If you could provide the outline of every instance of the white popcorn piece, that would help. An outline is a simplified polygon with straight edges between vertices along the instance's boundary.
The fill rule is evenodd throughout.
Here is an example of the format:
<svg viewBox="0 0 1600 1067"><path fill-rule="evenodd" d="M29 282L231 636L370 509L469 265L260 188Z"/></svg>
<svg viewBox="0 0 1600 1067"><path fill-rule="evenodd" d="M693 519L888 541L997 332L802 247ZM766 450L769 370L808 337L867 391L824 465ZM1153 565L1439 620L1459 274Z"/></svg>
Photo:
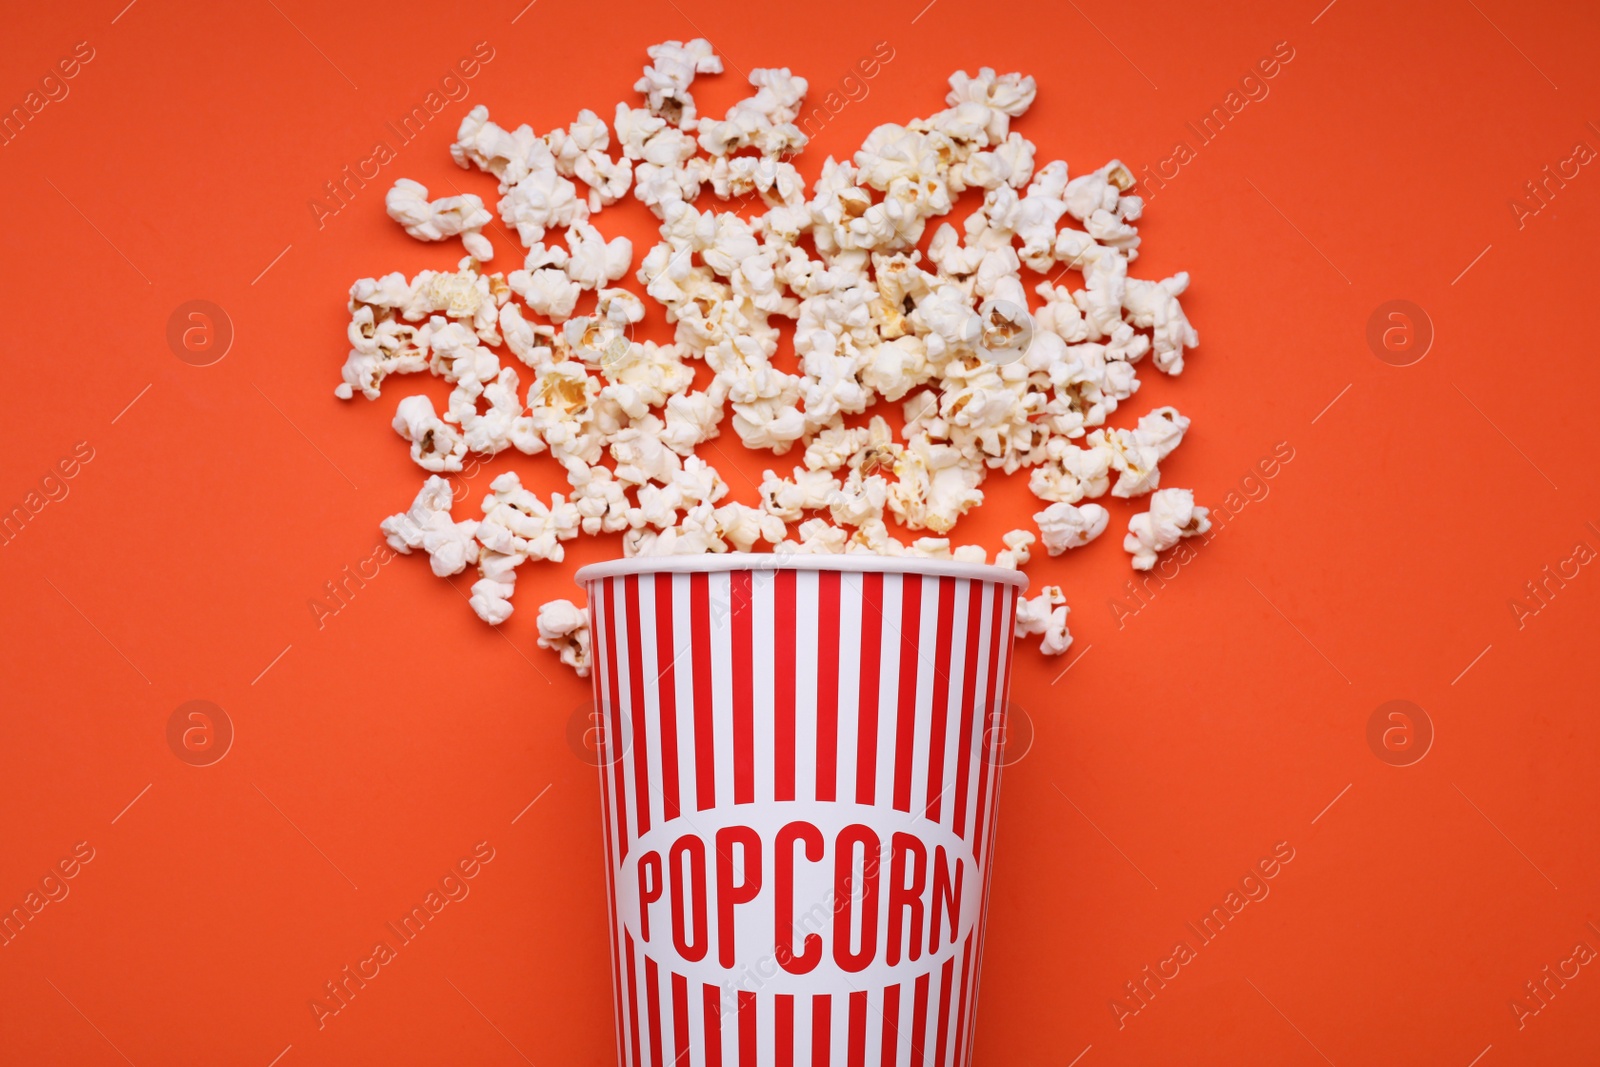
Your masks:
<svg viewBox="0 0 1600 1067"><path fill-rule="evenodd" d="M1007 547L996 554L995 565L1008 569L1018 569L1030 562L1032 545L1038 541L1032 532L1018 529L1009 532L1003 536L1002 541Z"/></svg>
<svg viewBox="0 0 1600 1067"><path fill-rule="evenodd" d="M1156 409L1142 417L1134 430L1096 431L1088 436L1087 443L1093 448L1106 451L1112 468L1119 472L1117 483L1110 488L1113 496L1129 498L1153 491L1159 486L1160 474L1158 466L1181 442L1191 421L1170 406Z"/></svg>
<svg viewBox="0 0 1600 1067"><path fill-rule="evenodd" d="M569 261L569 253L561 247L547 247L541 242L535 242L529 247L522 269L514 271L506 278L507 287L525 302L529 309L560 323L572 314L582 290L579 284L573 281L565 269Z"/></svg>
<svg viewBox="0 0 1600 1067"><path fill-rule="evenodd" d="M609 147L610 135L605 123L596 113L589 109L582 109L569 128L553 130L543 138L550 147L558 169L565 174L572 174L585 154L597 150L603 151Z"/></svg>
<svg viewBox="0 0 1600 1067"><path fill-rule="evenodd" d="M547 145L524 124L513 131L507 131L490 120L487 106L479 105L471 109L458 127L457 139L450 147L452 158L463 169L475 166L499 179L502 192L514 186L535 169L543 165L553 165Z"/></svg>
<svg viewBox="0 0 1600 1067"><path fill-rule="evenodd" d="M588 535L625 530L630 526L628 498L622 484L616 480L609 468L586 465L580 462L569 462L567 469L569 482L574 490L572 501L579 511L582 531Z"/></svg>
<svg viewBox="0 0 1600 1067"><path fill-rule="evenodd" d="M601 288L597 294L596 316L618 326L625 326L635 324L645 319L646 310L640 298L627 290L618 288Z"/></svg>
<svg viewBox="0 0 1600 1067"><path fill-rule="evenodd" d="M1049 624L1050 612L1066 600L1059 586L1045 586L1032 598L1018 596L1014 622L1014 635L1020 638L1044 633Z"/></svg>
<svg viewBox="0 0 1600 1067"><path fill-rule="evenodd" d="M1110 488L1109 472L1111 468L1112 454L1109 448L1096 446L1083 448L1062 437L1052 437L1046 444L1044 461L1030 473L1029 488L1035 496L1044 500L1071 503L1104 495Z"/></svg>
<svg viewBox="0 0 1600 1067"><path fill-rule="evenodd" d="M630 108L627 104L619 102L616 106L613 123L619 145L625 158L634 161L650 159L652 163L660 165L672 162L680 162L693 154L693 139L667 124L667 120L644 108ZM685 141L691 146L686 153L674 147L668 152L668 144L675 145ZM657 144L653 143L659 134L670 138Z"/></svg>
<svg viewBox="0 0 1600 1067"><path fill-rule="evenodd" d="M1064 187L1068 213L1082 222L1103 211L1116 216L1126 213L1127 209L1118 207L1123 194L1135 184L1132 174L1119 160L1113 160L1097 170L1072 180ZM1138 209L1134 209L1136 219Z"/></svg>
<svg viewBox="0 0 1600 1067"><path fill-rule="evenodd" d="M847 540L846 531L834 526L819 518L814 518L801 523L798 528L799 540L784 542L792 551L803 554L831 554L845 551Z"/></svg>
<svg viewBox="0 0 1600 1067"><path fill-rule="evenodd" d="M473 380L461 382L451 394L446 418L460 425L467 451L492 456L512 446L529 455L544 451L545 445L524 409L519 393L519 378L514 368L506 367L485 386ZM488 405L487 411L478 411L480 399Z"/></svg>
<svg viewBox="0 0 1600 1067"><path fill-rule="evenodd" d="M522 297L530 309L557 322L563 321L571 315L581 294L581 286L572 280L563 270L547 267L531 271L514 271L508 278L518 296Z"/></svg>
<svg viewBox="0 0 1600 1067"><path fill-rule="evenodd" d="M342 380L334 393L342 399L351 399L357 389L368 399L376 399L380 394L383 381L391 374L413 373L428 369L428 352L418 341L416 328L390 316L391 309L383 309L383 318L379 320L379 310L372 305L352 303L352 319L347 332L352 347L341 373Z"/></svg>
<svg viewBox="0 0 1600 1067"><path fill-rule="evenodd" d="M587 611L563 598L544 603L539 609L537 621L538 636L537 643L539 647L558 652L562 663L574 669L579 678L588 677L591 664L590 634Z"/></svg>
<svg viewBox="0 0 1600 1067"><path fill-rule="evenodd" d="M479 387L496 376L500 370L498 358L490 348L481 344L475 332L458 322L449 322L435 315L423 332L429 348L428 367L434 374L453 384L464 383Z"/></svg>
<svg viewBox="0 0 1600 1067"><path fill-rule="evenodd" d="M439 577L447 577L461 572L469 565L478 561L479 550L475 535L479 524L473 520L453 521L451 517L453 494L446 479L430 475L407 511L390 516L379 525L390 547L405 555L419 548L428 554L432 571Z"/></svg>
<svg viewBox="0 0 1600 1067"><path fill-rule="evenodd" d="M603 370L628 355L630 346L627 328L598 315L580 315L568 319L561 325L560 336L564 346L563 356L580 360L592 368L598 366Z"/></svg>
<svg viewBox="0 0 1600 1067"><path fill-rule="evenodd" d="M664 425L652 415L625 428L613 437L609 446L609 452L615 463L614 471L617 478L627 484L641 486L652 482L663 485L672 483L683 468L683 459L661 442L659 434Z"/></svg>
<svg viewBox="0 0 1600 1067"><path fill-rule="evenodd" d="M648 556L688 555L727 551L728 546L718 534L715 510L708 500L690 507L676 524L657 531L643 528L630 529L623 537L624 554L628 557Z"/></svg>
<svg viewBox="0 0 1600 1067"><path fill-rule="evenodd" d="M1129 323L1134 326L1151 329L1155 364L1161 372L1176 375L1183 371L1183 350L1198 346L1198 333L1189 322L1177 299L1189 286L1188 272L1181 272L1157 283L1139 279L1128 279L1123 301Z"/></svg>
<svg viewBox="0 0 1600 1067"><path fill-rule="evenodd" d="M614 160L609 156L610 134L603 120L591 110L583 109L569 128L551 130L544 138L551 150L558 172L567 177L577 177L590 188L586 203L591 215L621 199L627 192L633 180L633 169L629 159Z"/></svg>
<svg viewBox="0 0 1600 1067"><path fill-rule="evenodd" d="M722 60L714 54L711 44L702 37L687 42L669 41L649 48L648 53L653 63L644 69L643 75L634 86L635 90L646 95L650 113L686 130L695 128L696 116L694 100L688 89L697 74L722 73Z"/></svg>
<svg viewBox="0 0 1600 1067"><path fill-rule="evenodd" d="M599 289L625 275L632 260L632 244L628 238L620 236L607 242L593 226L579 221L566 232L570 255L565 267L568 277L582 289Z"/></svg>
<svg viewBox="0 0 1600 1067"><path fill-rule="evenodd" d="M510 601L515 589L515 567L523 561L518 556L483 550L480 555L479 566L480 577L471 587L469 606L480 619L491 625L499 625L507 620L514 611Z"/></svg>
<svg viewBox="0 0 1600 1067"><path fill-rule="evenodd" d="M851 533L845 544L845 551L881 555L899 556L907 554L907 547L890 535L885 523L879 519L873 519L864 523ZM778 546L778 550L782 551L787 546L793 546L791 541Z"/></svg>
<svg viewBox="0 0 1600 1067"><path fill-rule="evenodd" d="M635 173L634 196L660 217L665 218L672 207L693 200L699 196L702 186L710 176L710 168L702 159L690 159L682 163L662 165L645 162L638 163ZM687 144L688 153L694 152L694 143L691 139Z"/></svg>
<svg viewBox="0 0 1600 1067"><path fill-rule="evenodd" d="M809 219L805 204L805 180L796 167L786 161L769 155L760 157L744 156L712 158L708 177L715 195L722 199L732 199L758 193L771 210L761 220L764 229L791 242L797 238Z"/></svg>
<svg viewBox="0 0 1600 1067"><path fill-rule="evenodd" d="M376 328L381 332L383 324L397 318L417 323L439 314L446 318L470 322L472 330L480 334L486 343L499 344L495 326L498 306L509 293L500 275L480 274L471 256L463 259L454 272L423 271L409 281L398 272L379 278L360 279L351 287L348 306L353 318L365 307L372 309ZM359 347L358 339L352 330L351 342Z"/></svg>
<svg viewBox="0 0 1600 1067"><path fill-rule="evenodd" d="M1051 613L1049 623L1041 639L1040 649L1043 654L1051 656L1060 656L1068 650L1073 642L1073 638L1068 629L1068 616L1071 610L1066 604L1055 606Z"/></svg>
<svg viewBox="0 0 1600 1067"><path fill-rule="evenodd" d="M514 302L508 302L499 309L498 324L506 345L518 359L537 372L547 370L554 361L553 341L555 336L555 330L552 326L531 322L523 315L521 307Z"/></svg>
<svg viewBox="0 0 1600 1067"><path fill-rule="evenodd" d="M412 281L397 272L380 278L359 279L351 288L347 306L352 316L347 335L352 347L334 394L349 400L358 389L369 399L376 399L388 374L416 372L430 367L430 347L448 319L459 320L450 324L464 330L466 320L470 320L470 332L487 344L501 343L497 327L499 305L510 292L499 274L482 276L469 256L454 273L423 271ZM420 328L408 324L426 319L428 324ZM447 345L453 335L445 333Z"/></svg>
<svg viewBox="0 0 1600 1067"><path fill-rule="evenodd" d="M661 440L681 455L689 455L695 446L719 435L719 427L723 414L721 401L705 393L671 395L666 402L666 421Z"/></svg>
<svg viewBox="0 0 1600 1067"><path fill-rule="evenodd" d="M864 474L859 467L850 471L842 485L830 490L827 497L829 513L836 524L843 526L859 526L867 522L881 519L889 495L889 482L879 474Z"/></svg>
<svg viewBox="0 0 1600 1067"><path fill-rule="evenodd" d="M565 501L561 494L554 494L548 506L535 494L524 488L516 472L506 472L495 478L490 484L491 492L483 501L484 517L477 527L476 538L485 549L521 559L561 561L565 556L561 542L578 536L582 517L576 504Z"/></svg>
<svg viewBox="0 0 1600 1067"><path fill-rule="evenodd" d="M501 625L514 612L510 600L515 588L515 568L530 559L560 561L565 556L561 542L577 536L583 519L578 506L555 493L549 506L522 486L515 472L506 472L491 482L491 493L483 501L484 518L476 525L475 538L481 549L478 560L480 577L473 585L469 603L476 614L491 625Z"/></svg>
<svg viewBox="0 0 1600 1067"><path fill-rule="evenodd" d="M1050 556L1058 556L1069 549L1084 546L1102 534L1109 524L1109 513L1103 506L1093 503L1086 503L1080 506L1058 501L1033 516L1039 527L1042 541Z"/></svg>
<svg viewBox="0 0 1600 1067"><path fill-rule="evenodd" d="M1042 634L1041 651L1048 655L1061 655L1071 646L1072 639L1067 627L1067 618L1070 610L1065 603L1064 595L1059 586L1045 586L1034 598L1018 597L1015 614L1014 633L1019 638Z"/></svg>
<svg viewBox="0 0 1600 1067"><path fill-rule="evenodd" d="M558 172L546 148L542 164L508 189L499 202L499 213L504 221L515 228L524 246L531 246L541 241L548 230L560 227L570 227L587 220L589 212L588 200L579 197L576 186Z"/></svg>
<svg viewBox="0 0 1600 1067"><path fill-rule="evenodd" d="M948 532L963 513L982 502L983 494L977 487L983 479L982 467L975 468L963 463L961 452L948 445L934 442L920 434L911 440L895 465L894 472L898 479L889 493L888 504L898 519L910 529L931 529L938 533Z"/></svg>
<svg viewBox="0 0 1600 1067"><path fill-rule="evenodd" d="M431 399L423 394L404 398L397 407L392 426L401 437L411 443L411 458L423 469L436 472L457 472L462 470L467 448L465 440L458 429L438 417Z"/></svg>
<svg viewBox="0 0 1600 1067"><path fill-rule="evenodd" d="M785 522L800 522L803 512L824 510L828 507L831 496L838 486L838 481L829 471L795 468L791 480L779 479L772 470L765 471L760 486L763 510Z"/></svg>
<svg viewBox="0 0 1600 1067"><path fill-rule="evenodd" d="M693 380L693 368L681 361L681 351L677 345L658 345L650 341L639 344L613 341L601 352L600 365L607 384L601 391L601 396L615 401L630 419L643 420L650 410L667 407L667 422L658 430L664 445L686 455L702 438L698 437L685 448L681 447L681 434L673 429L671 402L690 399L681 395Z"/></svg>
<svg viewBox="0 0 1600 1067"><path fill-rule="evenodd" d="M1035 78L1014 73L998 76L992 68L983 67L975 78L961 71L950 76L951 91L946 97L946 103L953 107L969 101L979 103L998 111L1009 117L1017 117L1025 113L1035 100L1036 90Z"/></svg>
<svg viewBox="0 0 1600 1067"><path fill-rule="evenodd" d="M871 438L872 431L865 427L846 428L840 420L813 435L806 449L804 459L806 467L815 470L837 471L867 446ZM890 432L886 423L880 418L873 418L874 430L881 424L885 438Z"/></svg>
<svg viewBox="0 0 1600 1067"><path fill-rule="evenodd" d="M807 80L793 75L788 68L756 68L749 73L749 82L759 90L755 95L734 105L721 122L705 120L699 122L699 145L712 156L727 156L742 148L755 147L768 157L802 149L809 138L793 123L808 88Z"/></svg>
<svg viewBox="0 0 1600 1067"><path fill-rule="evenodd" d="M389 216L404 227L409 236L426 241L439 241L451 236L461 235L466 251L477 261L487 261L493 258L493 247L481 232L482 228L492 222L492 216L477 195L465 194L429 201L427 187L410 179L400 178L386 194L385 203Z"/></svg>
<svg viewBox="0 0 1600 1067"><path fill-rule="evenodd" d="M1132 555L1132 566L1137 570L1150 570L1155 564L1159 553L1177 544L1180 539L1202 535L1210 530L1209 509L1195 505L1192 490L1166 489L1151 493L1149 510L1132 516L1129 522L1129 531L1124 540L1124 549Z"/></svg>
<svg viewBox="0 0 1600 1067"><path fill-rule="evenodd" d="M745 552L752 551L759 541L774 545L784 540L787 532L785 523L777 517L759 509L735 502L720 507L714 512L718 535L727 541L738 551Z"/></svg>

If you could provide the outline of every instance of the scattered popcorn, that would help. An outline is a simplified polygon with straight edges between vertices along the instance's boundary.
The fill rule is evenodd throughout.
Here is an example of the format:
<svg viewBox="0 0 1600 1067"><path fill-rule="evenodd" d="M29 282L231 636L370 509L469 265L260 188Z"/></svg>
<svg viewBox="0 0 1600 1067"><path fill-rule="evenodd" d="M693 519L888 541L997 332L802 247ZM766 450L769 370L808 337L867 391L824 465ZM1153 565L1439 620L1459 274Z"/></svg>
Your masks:
<svg viewBox="0 0 1600 1067"><path fill-rule="evenodd" d="M627 192L633 180L633 169L628 159L612 160L609 154L610 134L604 122L592 111L584 109L569 128L552 130L545 138L553 153L557 169L563 176L580 178L589 188L587 203L590 213L597 213L605 206L615 203Z"/></svg>
<svg viewBox="0 0 1600 1067"><path fill-rule="evenodd" d="M573 668L580 678L588 676L590 667L590 635L587 611L564 599L557 599L541 605L537 617L538 646L558 652L561 662Z"/></svg>
<svg viewBox="0 0 1600 1067"><path fill-rule="evenodd" d="M1058 502L1033 515L1040 529L1043 544L1051 556L1057 556L1069 549L1085 545L1102 534L1109 523L1109 513L1103 506L1093 503L1086 503L1080 506Z"/></svg>
<svg viewBox="0 0 1600 1067"><path fill-rule="evenodd" d="M755 508L734 502L717 509L714 514L718 525L718 534L738 551L744 552L751 551L759 540L773 545L782 542L786 533L786 526L778 517Z"/></svg>
<svg viewBox="0 0 1600 1067"><path fill-rule="evenodd" d="M1174 450L1181 441L1189 425L1189 420L1170 407L1156 409L1142 418L1135 430L1096 431L1087 438L1089 445L1107 452L1111 468L1119 472L1119 476L1111 491L1113 496L1126 498L1150 492L1158 486L1160 474L1156 465Z"/></svg>
<svg viewBox="0 0 1600 1067"><path fill-rule="evenodd" d="M706 39L652 46L634 99L544 132L498 125L481 104L464 116L450 150L454 162L498 182L497 213L525 250L508 274L484 273L492 212L475 193L430 200L426 185L400 178L385 196L387 213L421 241L460 237L468 255L452 270L358 279L349 291L348 353L335 395L376 399L392 377L427 372L451 386L443 412L423 393L401 399L392 421L418 466L433 474L465 471L469 457L519 451L563 476L570 491L538 496L510 471L493 478L480 520L453 520L448 483L430 476L410 509L382 523L397 551L427 550L435 572L451 576L476 563L471 609L492 625L510 618L518 566L563 559L565 542L579 535L620 534L624 556L738 552L862 553L984 563L994 546L956 543L953 528L985 499L987 478L1027 470L1038 530L1010 529L991 558L1001 568L1025 567L1038 544L1053 558L1101 536L1111 516L1095 499L1150 496L1148 511L1132 516L1125 544L1138 570L1210 522L1188 490L1161 490L1159 465L1182 443L1190 421L1168 406L1110 424L1137 393L1145 355L1161 374L1179 375L1199 337L1179 302L1190 282L1184 271L1158 281L1132 277L1144 204L1120 160L1077 174L1064 161L1036 159L1036 146L1014 128L1038 95L1034 78L990 69L952 74L942 112L873 129L853 155L824 161L810 184L792 160L803 148L808 79L780 66L749 71L750 94L717 118L698 114L690 86L724 67ZM794 459L764 474L749 503L732 501L721 473L697 453L728 428L743 446ZM589 639L584 611L561 599L539 608L539 642L581 673L589 669ZM1058 656L1070 646L1065 598L1057 585L1017 604L1016 631ZM659 238L635 260L633 242L602 230L601 212L631 198L654 216ZM665 323L671 340L635 338ZM1024 286L1024 268L1051 280Z"/></svg>
<svg viewBox="0 0 1600 1067"><path fill-rule="evenodd" d="M494 254L491 244L481 233L482 228L493 220L479 196L468 194L428 201L428 188L415 181L402 178L385 195L386 208L390 217L405 227L407 234L420 240L437 241L460 234L468 254L480 262L490 260Z"/></svg>
<svg viewBox="0 0 1600 1067"><path fill-rule="evenodd" d="M808 88L806 79L793 76L787 68L771 69L757 68L750 73L749 82L759 90L755 95L734 105L722 122L700 120L698 142L705 151L714 156L727 156L741 148L756 147L767 157L802 149L809 138L793 123Z"/></svg>
<svg viewBox="0 0 1600 1067"><path fill-rule="evenodd" d="M565 551L559 542L578 536L581 518L577 505L564 501L561 494L555 494L549 506L522 486L516 472L505 472L491 482L492 493L483 502L484 519L476 526L476 538L485 549L524 560L529 559L562 561Z"/></svg>
<svg viewBox="0 0 1600 1067"><path fill-rule="evenodd" d="M1037 540L1031 532L1022 530L1012 530L1002 537L1002 541L1008 547L996 554L995 565L1010 569L1018 569L1029 562L1031 557L1031 547Z"/></svg>
<svg viewBox="0 0 1600 1067"><path fill-rule="evenodd" d="M1065 597L1059 586L1045 586L1035 598L1018 597L1014 626L1015 636L1019 638L1042 634L1041 651L1048 655L1061 655L1069 648L1073 640L1067 628L1067 618L1070 610L1065 603Z"/></svg>
<svg viewBox="0 0 1600 1067"><path fill-rule="evenodd" d="M559 542L577 537L583 517L576 503L565 502L560 494L555 494L549 506L523 487L516 472L505 472L491 482L492 493L483 502L484 519L475 526L476 540L481 549L478 555L480 579L473 585L469 603L480 619L497 626L512 615L511 597L515 587L515 568L528 559L561 561L565 551Z"/></svg>
<svg viewBox="0 0 1600 1067"><path fill-rule="evenodd" d="M1054 608L1051 614L1049 623L1041 640L1040 649L1044 655L1058 656L1064 654L1074 641L1068 629L1067 619L1070 612L1070 606L1062 604Z"/></svg>
<svg viewBox="0 0 1600 1067"><path fill-rule="evenodd" d="M1153 567L1159 553L1177 544L1181 539L1200 535L1210 531L1209 509L1195 505L1192 492L1184 489L1166 489L1151 494L1149 511L1133 515L1129 522L1129 531L1124 540L1124 549L1132 555L1132 566L1138 570L1148 570Z"/></svg>
<svg viewBox="0 0 1600 1067"><path fill-rule="evenodd" d="M493 552L484 552L479 561L480 579L473 584L469 601L470 607L482 620L491 625L500 625L513 613L510 599L515 587L515 568L519 561L517 557Z"/></svg>
<svg viewBox="0 0 1600 1067"><path fill-rule="evenodd" d="M644 74L634 87L636 91L646 94L650 113L685 129L695 129L696 115L693 99L687 90L697 74L722 73L722 60L713 53L711 44L702 37L687 42L668 41L647 49L653 64L644 69Z"/></svg>
<svg viewBox="0 0 1600 1067"><path fill-rule="evenodd" d="M625 275L632 258L632 244L626 237L619 237L607 242L593 226L579 221L566 232L570 255L565 266L567 276L582 289L599 289Z"/></svg>
<svg viewBox="0 0 1600 1067"><path fill-rule="evenodd" d="M390 547L403 554L410 554L413 549L422 548L429 556L432 569L437 576L446 577L460 573L468 565L477 562L479 553L478 543L474 539L479 524L471 520L453 522L450 514L452 492L446 479L434 476L428 478L409 509L386 519L379 525Z"/></svg>
<svg viewBox="0 0 1600 1067"><path fill-rule="evenodd" d="M401 437L411 442L411 454L413 461L426 470L438 472L457 472L462 470L466 447L465 439L456 428L440 419L434 409L431 399L423 394L404 398L398 405L392 426Z"/></svg>

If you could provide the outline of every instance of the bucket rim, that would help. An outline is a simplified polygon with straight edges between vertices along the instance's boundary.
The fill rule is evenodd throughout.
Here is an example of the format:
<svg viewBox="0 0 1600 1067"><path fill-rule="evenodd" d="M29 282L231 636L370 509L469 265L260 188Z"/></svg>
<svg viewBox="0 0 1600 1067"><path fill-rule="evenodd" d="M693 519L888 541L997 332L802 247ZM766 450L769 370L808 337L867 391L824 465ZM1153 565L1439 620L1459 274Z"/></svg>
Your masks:
<svg viewBox="0 0 1600 1067"><path fill-rule="evenodd" d="M889 556L862 552L840 553L820 553L729 552L674 556L644 556L611 560L585 565L576 572L575 581L584 585L598 579L622 576L663 573L675 574L744 571L803 570L860 573L890 573L959 578L984 581L1013 586L1020 594L1029 588L1029 577L1020 571L992 565L910 556Z"/></svg>

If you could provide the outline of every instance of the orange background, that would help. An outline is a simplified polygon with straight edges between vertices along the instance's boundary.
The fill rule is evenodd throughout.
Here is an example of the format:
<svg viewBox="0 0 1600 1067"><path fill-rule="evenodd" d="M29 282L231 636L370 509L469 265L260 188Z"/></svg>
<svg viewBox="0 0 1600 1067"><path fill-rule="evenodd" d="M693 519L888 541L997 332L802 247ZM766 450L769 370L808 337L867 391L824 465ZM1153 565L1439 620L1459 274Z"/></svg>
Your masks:
<svg viewBox="0 0 1600 1067"><path fill-rule="evenodd" d="M0 1062L23 1064L603 1064L614 1057L596 778L565 737L589 689L533 643L536 604L569 591L575 566L617 554L616 539L573 542L566 564L523 568L514 617L496 634L418 557L394 559L322 624L308 604L379 543L378 520L408 505L422 478L386 424L416 379L397 381L378 403L335 401L351 280L454 263L459 249L415 243L383 215L383 188L401 175L494 198L493 180L454 168L446 149L469 106L543 130L627 98L651 42L707 35L730 68L694 90L706 114L744 95L739 70L786 63L824 94L884 40L896 56L817 136L801 167L850 152L873 125L938 110L949 71L985 64L1038 76L1039 102L1016 127L1079 174L1116 155L1138 170L1159 160L1281 40L1295 58L1150 201L1136 275L1193 274L1185 305L1203 340L1176 381L1145 370L1143 391L1113 421L1171 401L1195 421L1163 477L1215 507L1282 441L1295 458L1135 615L1110 607L1131 574L1118 542L1131 508L1118 501L1111 534L1071 557L1035 560L1032 580L1066 587L1077 643L1063 660L1021 654L1013 693L1037 729L1034 745L1006 774L977 1042L977 1063L1569 1064L1600 1047L1600 972L1587 965L1538 1007L1523 985L1600 939L1594 645L1600 578L1589 565L1520 618L1509 602L1583 543L1600 550L1593 317L1600 178L1588 165L1521 222L1509 202L1582 141L1600 147L1595 14L1576 3L1139 4L818 3L778 7L726 2L325 5L293 0L232 5L115 0L41 10L13 7L0 49L0 105L11 109L81 40L95 56L0 154L8 230L0 276L10 297L0 508L20 504L80 441L94 456L0 553L0 907L16 907L81 840L95 855L0 955ZM308 1004L481 841L495 851L460 900L320 1029ZM395 161L319 229L308 203L482 40L495 57ZM220 304L236 332L225 359L196 368L168 348L168 315L193 298ZM220 763L187 766L166 740L173 710L197 698L223 707L237 734ZM1420 304L1436 335L1420 363L1393 367L1367 345L1368 316L1395 298ZM1436 736L1419 763L1391 766L1366 733L1375 709L1396 698L1420 705ZM1187 931L1282 841L1295 856L1211 945ZM1110 1002L1182 938L1198 955L1121 1025ZM1018 477L957 533L991 541L1036 509ZM472 506L499 469L519 468L544 491L561 487L549 458L516 457L472 477ZM616 209L599 224L649 247L640 213ZM741 500L754 490L715 454ZM501 232L495 269L517 266Z"/></svg>

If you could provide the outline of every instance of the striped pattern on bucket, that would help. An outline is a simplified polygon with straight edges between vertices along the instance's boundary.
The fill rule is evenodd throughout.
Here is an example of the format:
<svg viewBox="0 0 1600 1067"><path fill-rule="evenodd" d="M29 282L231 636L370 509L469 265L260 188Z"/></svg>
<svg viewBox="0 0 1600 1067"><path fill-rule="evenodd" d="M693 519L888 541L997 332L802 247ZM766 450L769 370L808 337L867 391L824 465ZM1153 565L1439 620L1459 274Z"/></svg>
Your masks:
<svg viewBox="0 0 1600 1067"><path fill-rule="evenodd" d="M1008 691L1014 590L1007 585L956 577L777 569L601 577L589 583L596 705L604 733L601 770L620 1062L625 1067L966 1066L970 1053L999 774L990 753Z"/></svg>

